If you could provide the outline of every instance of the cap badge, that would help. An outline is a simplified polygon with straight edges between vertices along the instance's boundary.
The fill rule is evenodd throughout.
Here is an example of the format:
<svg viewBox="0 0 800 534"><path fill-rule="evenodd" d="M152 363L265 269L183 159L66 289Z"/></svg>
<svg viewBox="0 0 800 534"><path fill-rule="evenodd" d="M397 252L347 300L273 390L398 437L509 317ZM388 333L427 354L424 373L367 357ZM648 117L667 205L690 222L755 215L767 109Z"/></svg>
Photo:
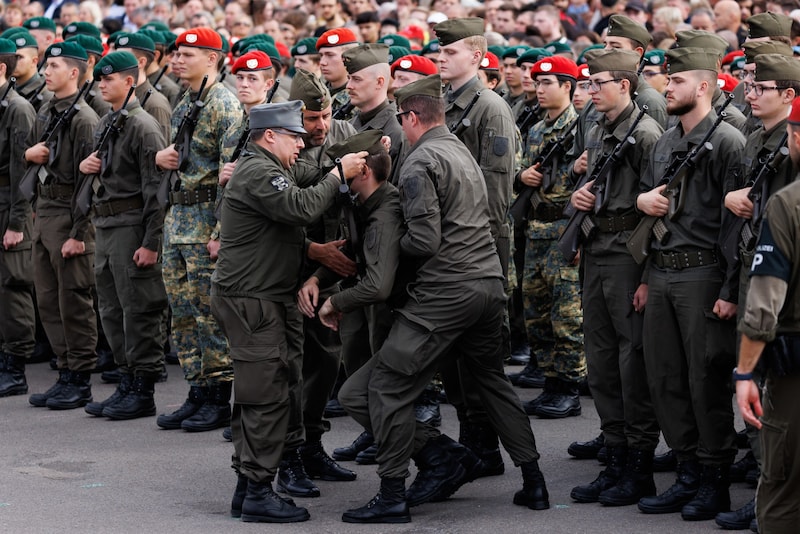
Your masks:
<svg viewBox="0 0 800 534"><path fill-rule="evenodd" d="M552 63L546 62L545 62L541 64L541 71L546 72L547 72L551 71L553 67Z"/></svg>
<svg viewBox="0 0 800 534"><path fill-rule="evenodd" d="M489 64L489 59L488 57L484 57L481 62L480 66L483 68L488 68L490 63Z"/></svg>
<svg viewBox="0 0 800 534"><path fill-rule="evenodd" d="M297 52L298 54L303 55L307 53L308 52L308 48L307 45L300 45L299 47L298 45Z"/></svg>
<svg viewBox="0 0 800 534"><path fill-rule="evenodd" d="M123 46L128 44L129 40L129 38L127 37L122 37L116 42L120 45Z"/></svg>
<svg viewBox="0 0 800 534"><path fill-rule="evenodd" d="M188 43L192 44L197 42L198 38L197 34L188 34L185 39Z"/></svg>
<svg viewBox="0 0 800 534"><path fill-rule="evenodd" d="M30 26L33 28L37 28L40 26L40 22L36 20L30 22Z"/></svg>
<svg viewBox="0 0 800 534"><path fill-rule="evenodd" d="M329 35L327 39L328 43L334 45L338 43L339 41L339 36L335 34L331 35Z"/></svg>
<svg viewBox="0 0 800 534"><path fill-rule="evenodd" d="M112 74L113 70L113 67L110 65L104 65L101 70L102 74L107 75L108 75Z"/></svg>
<svg viewBox="0 0 800 534"><path fill-rule="evenodd" d="M23 38L19 38L15 41L17 46L20 47L26 44L26 40Z"/></svg>
<svg viewBox="0 0 800 534"><path fill-rule="evenodd" d="M62 49L57 47L56 48L52 48L50 51L50 55L53 56L57 56L61 55L62 51Z"/></svg>
<svg viewBox="0 0 800 534"><path fill-rule="evenodd" d="M412 61L407 59L406 60L402 60L400 63L400 67L404 69L410 69L412 66Z"/></svg>
<svg viewBox="0 0 800 534"><path fill-rule="evenodd" d="M246 62L246 66L250 69L254 69L258 67L258 60L256 59L248 59Z"/></svg>

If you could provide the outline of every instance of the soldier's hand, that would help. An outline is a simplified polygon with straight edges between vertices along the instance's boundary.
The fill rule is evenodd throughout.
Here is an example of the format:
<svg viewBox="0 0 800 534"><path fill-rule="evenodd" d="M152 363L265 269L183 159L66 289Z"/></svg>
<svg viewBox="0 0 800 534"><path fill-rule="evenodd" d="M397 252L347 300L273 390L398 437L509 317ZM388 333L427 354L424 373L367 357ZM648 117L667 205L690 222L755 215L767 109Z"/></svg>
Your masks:
<svg viewBox="0 0 800 534"><path fill-rule="evenodd" d="M722 320L729 320L735 318L737 313L737 304L718 299L715 303L713 309L713 313Z"/></svg>
<svg viewBox="0 0 800 534"><path fill-rule="evenodd" d="M361 174L366 166L366 158L369 152L363 151L362 152L347 154L341 158L342 168L345 174L345 178L352 178Z"/></svg>
<svg viewBox="0 0 800 534"><path fill-rule="evenodd" d="M156 264L158 257L158 252L150 250L144 247L139 247L135 252L133 256L133 260L135 264L138 268L143 268L150 267Z"/></svg>
<svg viewBox="0 0 800 534"><path fill-rule="evenodd" d="M209 253L210 258L212 261L216 261L218 257L218 253L220 248L220 240L210 239L207 244L207 249Z"/></svg>
<svg viewBox="0 0 800 534"><path fill-rule="evenodd" d="M305 283L298 292L298 297L297 299L298 307L303 314L310 318L314 318L316 307L318 303L319 292L318 279L312 275Z"/></svg>
<svg viewBox="0 0 800 534"><path fill-rule="evenodd" d="M230 163L225 163L219 177L219 186L224 187L229 182L232 175L234 171L236 166L236 162L228 162Z"/></svg>
<svg viewBox="0 0 800 534"><path fill-rule="evenodd" d="M24 236L22 232L18 232L7 229L4 235L3 240L3 249L7 250L11 249L23 241Z"/></svg>
<svg viewBox="0 0 800 534"><path fill-rule="evenodd" d="M155 160L158 167L164 170L177 170L179 167L179 154L175 149L173 143L170 146L157 152Z"/></svg>
<svg viewBox="0 0 800 534"><path fill-rule="evenodd" d="M323 265L340 276L347 277L356 274L356 266L355 262L345 255L340 249L346 245L346 240L339 240L322 244L312 242L309 247L307 252L308 258Z"/></svg>
<svg viewBox="0 0 800 534"><path fill-rule="evenodd" d="M753 380L741 380L735 382L736 388L736 397L740 412L745 422L759 429L763 426L759 419L763 414L763 409L760 398L758 388Z"/></svg>
<svg viewBox="0 0 800 534"><path fill-rule="evenodd" d="M584 211L593 211L594 209L596 196L592 193L590 189L594 181L592 180L574 192L571 197L571 203L577 210Z"/></svg>
<svg viewBox="0 0 800 534"><path fill-rule="evenodd" d="M751 187L745 188L729 192L725 197L724 202L724 206L728 209L735 215L742 218L748 219L752 218L753 212L753 203L748 197Z"/></svg>
<svg viewBox="0 0 800 534"><path fill-rule="evenodd" d="M666 188L666 184L664 184L655 188L649 192L643 193L638 196L636 201L638 209L647 215L652 216L661 217L667 214L669 206L669 199L660 193Z"/></svg>
<svg viewBox="0 0 800 534"><path fill-rule="evenodd" d="M543 174L539 170L541 164L537 164L524 170L520 175L520 181L525 185L531 187L538 187L542 184L543 178Z"/></svg>
<svg viewBox="0 0 800 534"><path fill-rule="evenodd" d="M634 294L633 299L633 306L636 312L643 313L647 302L648 294L648 284L640 284Z"/></svg>
<svg viewBox="0 0 800 534"><path fill-rule="evenodd" d="M335 331L338 331L339 321L342 314L334 309L334 308L329 297L320 309L319 314L319 318L323 325L330 328Z"/></svg>
<svg viewBox="0 0 800 534"><path fill-rule="evenodd" d="M82 161L79 166L79 170L84 174L89 175L96 174L100 173L101 169L102 162L97 156L97 151L93 152Z"/></svg>
<svg viewBox="0 0 800 534"><path fill-rule="evenodd" d="M27 149L25 153L25 159L30 162L43 165L47 163L49 158L49 149L44 142L40 142Z"/></svg>
<svg viewBox="0 0 800 534"><path fill-rule="evenodd" d="M65 260L82 254L85 252L85 244L83 241L79 241L73 238L68 238L63 244L61 250L62 256Z"/></svg>
<svg viewBox="0 0 800 534"><path fill-rule="evenodd" d="M573 167L573 172L578 175L586 174L588 167L588 151L584 151L578 159L574 162Z"/></svg>

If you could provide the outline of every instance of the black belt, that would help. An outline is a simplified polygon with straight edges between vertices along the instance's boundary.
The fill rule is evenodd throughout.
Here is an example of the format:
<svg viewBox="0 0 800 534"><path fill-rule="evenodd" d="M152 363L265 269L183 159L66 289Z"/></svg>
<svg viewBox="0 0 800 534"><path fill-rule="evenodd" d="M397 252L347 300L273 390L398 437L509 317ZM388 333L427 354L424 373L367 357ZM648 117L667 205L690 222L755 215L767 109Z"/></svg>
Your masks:
<svg viewBox="0 0 800 534"><path fill-rule="evenodd" d="M215 185L214 187L201 187L196 190L185 190L174 192L170 192L169 198L170 204L191 205L200 203L215 202L217 195L217 189Z"/></svg>
<svg viewBox="0 0 800 534"><path fill-rule="evenodd" d="M9 176L0 176L0 187L3 187L10 186L10 180Z"/></svg>
<svg viewBox="0 0 800 534"><path fill-rule="evenodd" d="M75 189L70 185L50 184L46 185L42 184L38 184L38 194L40 198L51 199L71 199Z"/></svg>
<svg viewBox="0 0 800 534"><path fill-rule="evenodd" d="M93 205L93 209L94 215L102 217L107 217L143 208L144 204L142 196L138 196L127 199L114 200L100 203Z"/></svg>
<svg viewBox="0 0 800 534"><path fill-rule="evenodd" d="M533 219L542 222L554 222L565 218L563 213L565 205L563 204L557 204L546 202L542 202L533 209Z"/></svg>
<svg viewBox="0 0 800 534"><path fill-rule="evenodd" d="M678 252L656 252L654 255L654 261L657 267L676 270L680 270L688 268L712 265L718 263L718 259L716 253L710 250L694 250L696 251Z"/></svg>
<svg viewBox="0 0 800 534"><path fill-rule="evenodd" d="M595 217L594 221L600 232L611 233L616 233L624 231L634 230L637 226L640 220L640 216L633 214L628 215L612 217Z"/></svg>

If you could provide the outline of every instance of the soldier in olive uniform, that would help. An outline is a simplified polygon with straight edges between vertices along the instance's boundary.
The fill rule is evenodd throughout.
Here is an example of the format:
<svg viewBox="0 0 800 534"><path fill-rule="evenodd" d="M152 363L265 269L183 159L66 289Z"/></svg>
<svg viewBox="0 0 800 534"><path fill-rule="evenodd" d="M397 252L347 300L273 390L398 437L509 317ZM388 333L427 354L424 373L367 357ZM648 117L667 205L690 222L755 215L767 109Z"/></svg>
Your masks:
<svg viewBox="0 0 800 534"><path fill-rule="evenodd" d="M78 81L80 86L87 82L91 83L93 78L92 74L94 67L101 57L104 51L102 41L98 38L93 37L81 34L69 38L68 41L78 43L87 53L88 60L87 65L87 72L82 80ZM100 97L98 90L92 85L85 96L85 100L98 116L105 116L111 109L110 105Z"/></svg>
<svg viewBox="0 0 800 534"><path fill-rule="evenodd" d="M735 180L740 171L744 137L735 128L717 119L712 104L720 57L716 51L693 48L681 48L667 51L669 113L680 116L680 123L666 132L656 144L639 185L644 192L637 197L637 209L650 216L659 217L670 236L662 242L653 238L646 278L648 292L644 321L644 354L649 386L658 421L668 444L675 452L678 461L677 480L671 488L658 496L641 498L638 509L646 513L680 513L685 520L713 519L718 512L728 510L730 506L728 470L736 454L728 370L734 362L736 296L727 282L734 267L726 264L717 254L723 210L722 199L728 180ZM671 212L670 201L663 193L667 185L661 183L671 165L703 140L715 124L717 128L710 137L711 151L702 156L684 178Z"/></svg>
<svg viewBox="0 0 800 534"><path fill-rule="evenodd" d="M92 151L94 131L99 120L95 112L81 98L77 103L79 109L57 138L47 144L40 142L27 149L25 157L28 162L42 166L37 182L38 196L35 207L36 215L34 227L33 259L36 294L43 326L58 358L59 380L45 393L31 395L29 402L35 406L57 409L69 409L83 406L92 400L89 378L96 361L97 327L92 295L95 230L87 216L75 212L75 198L79 182L78 164ZM34 127L34 138L40 139L50 122L56 120L56 116L70 107L78 91L78 80L82 79L87 65L87 54L76 42L54 44L47 50L45 75L48 86L53 92L53 99L41 109Z"/></svg>
<svg viewBox="0 0 800 534"><path fill-rule="evenodd" d="M37 112L46 103L52 98L52 92L47 89L44 78L38 71L38 65L40 56L37 43L33 36L22 27L11 37L17 46L18 61L13 73L17 81L16 89L18 93L32 104Z"/></svg>
<svg viewBox="0 0 800 534"><path fill-rule="evenodd" d="M182 89L166 72L162 74L163 69L168 63L168 57L167 48L171 42L174 42L174 36L167 36L168 30L154 30L142 29L137 33L141 33L151 38L155 44L155 52L154 59L146 68L146 75L153 88L165 96L172 107L176 106L183 93Z"/></svg>
<svg viewBox="0 0 800 534"><path fill-rule="evenodd" d="M333 102L332 106L334 118L342 120L350 120L354 114L354 107L349 100L349 95L346 89L347 81L347 71L343 62L342 55L344 51L358 45L357 37L353 31L347 28L338 28L327 31L320 36L316 43L316 49L320 56L320 70L327 83Z"/></svg>
<svg viewBox="0 0 800 534"><path fill-rule="evenodd" d="M104 401L86 405L87 413L112 419L129 419L155 415L154 384L161 372L163 353L161 323L168 304L159 261L164 212L156 197L162 174L155 168L155 153L166 146L166 141L156 120L144 111L133 94L125 106L127 116L120 117L125 99L140 74L138 60L129 52L113 52L104 57L93 70L99 91L112 108L112 113L101 119L95 138L107 133L107 127L120 129L108 131L112 137L104 154L94 152L81 162L80 169L86 176L84 186L93 189L91 195L93 219L97 232L95 269L100 316L122 375L116 392Z"/></svg>
<svg viewBox="0 0 800 534"><path fill-rule="evenodd" d="M510 46L506 48L500 58L503 64L504 77L508 91L503 97L506 102L513 110L518 102L525 98L525 93L522 87L521 73L515 60L531 47L524 45L518 46Z"/></svg>
<svg viewBox="0 0 800 534"><path fill-rule="evenodd" d="M15 69L17 48L14 42L6 39L0 39L0 93L2 100L0 107L0 152L4 155L0 163L0 230L4 239L0 251L0 313L0 397L25 394L28 390L25 374L25 362L33 354L35 320L32 290L31 234L32 228L31 206L19 191L19 183L24 173L24 150L29 145L35 119L35 112L30 104L10 87L8 78Z"/></svg>
<svg viewBox="0 0 800 534"><path fill-rule="evenodd" d="M626 241L640 219L634 208L640 180L654 144L664 132L655 120L645 114L631 132L634 142L620 155L621 159L609 170L604 184L589 182L572 195L572 207L590 213L589 217L597 229L595 234L584 235L582 243L584 329L589 383L600 419L608 454L608 466L592 483L574 488L570 496L579 502L598 502L613 506L636 504L641 497L655 494L652 466L653 452L657 446L659 433L649 393L642 352L642 315L646 298L646 287L641 283L642 269L627 250ZM632 51L610 49L591 52L587 57L590 75L589 90L597 110L603 113L599 123L593 126L586 138L588 175L593 176L619 143L626 141L626 135L640 114L639 107L631 100L638 82L637 69L640 57ZM603 198L597 199L597 188L601 189Z"/></svg>
<svg viewBox="0 0 800 534"><path fill-rule="evenodd" d="M291 50L291 55L293 59L293 65L296 70L303 70L313 74L318 77L322 77L319 64L320 62L320 56L316 48L316 39L312 37L308 37L298 41Z"/></svg>
<svg viewBox="0 0 800 534"><path fill-rule="evenodd" d="M286 367L294 355L288 350L289 338L298 334L292 324L297 324L299 312L294 300L299 281L298 276L304 257L304 226L308 220L317 218L332 204L341 182L336 169L315 186L299 190L289 172L303 147L302 134L301 101L260 105L250 110L251 139L248 153L238 162L222 203L222 226L220 255L212 286L213 311L228 338L236 374L236 391L232 425L234 447L233 466L239 476L230 512L245 521L266 522L291 522L308 520L308 512L277 496L271 487L282 455L291 416L290 387ZM363 160L358 154L345 159L343 167L348 176L360 170ZM252 322L255 315L261 317L260 321Z"/></svg>
<svg viewBox="0 0 800 534"><path fill-rule="evenodd" d="M205 431L227 426L230 418L230 400L233 371L224 336L210 311L210 281L219 244L219 225L214 212L214 205L219 193L219 175L224 161L223 156L224 136L228 129L241 118L241 108L237 99L223 86L216 82L218 61L222 48L220 35L206 27L183 32L176 42L178 47L176 62L180 69L179 75L191 86L173 112L172 125L173 140L177 134L181 121L197 98L204 102L191 138L177 140L189 144L189 155L185 170L176 173L179 181L170 184L169 207L165 218L163 255L164 279L172 310L172 337L190 390L188 398L176 412L159 416L157 423L161 428ZM171 145L156 154L156 165L168 171L177 171L180 165L178 151ZM205 76L209 78L203 95L197 94Z"/></svg>
<svg viewBox="0 0 800 534"><path fill-rule="evenodd" d="M50 45L53 44L56 38L56 25L54 20L50 18L42 16L37 16L23 21L23 27L28 30L37 42L40 55L47 57L46 52Z"/></svg>

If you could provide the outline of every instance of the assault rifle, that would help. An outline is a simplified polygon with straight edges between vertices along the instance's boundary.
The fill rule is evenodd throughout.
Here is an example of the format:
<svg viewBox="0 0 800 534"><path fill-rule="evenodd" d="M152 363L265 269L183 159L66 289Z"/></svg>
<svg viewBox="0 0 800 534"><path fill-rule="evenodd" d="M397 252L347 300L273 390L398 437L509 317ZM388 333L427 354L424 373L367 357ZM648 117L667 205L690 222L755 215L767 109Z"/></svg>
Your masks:
<svg viewBox="0 0 800 534"><path fill-rule="evenodd" d="M194 131L201 111L204 106L203 95L208 79L208 74L203 79L195 101L190 106L186 112L180 124L173 142L175 151L178 152L178 170L171 170L169 174L163 178L158 193L158 200L162 206L167 206L169 202L169 195L170 191L178 191L180 187L180 182L179 171L185 171L189 163L190 146Z"/></svg>
<svg viewBox="0 0 800 534"><path fill-rule="evenodd" d="M112 140L116 138L121 131L129 115L126 106L134 93L137 85L133 84L130 89L120 110L115 118L107 123L94 150L101 161L108 159L108 151ZM94 175L85 177L76 201L77 207L84 216L89 214L91 206L93 195L96 192L95 185L96 180L99 189L100 183L100 175ZM106 168L101 171L102 176L107 176L109 169Z"/></svg>
<svg viewBox="0 0 800 534"><path fill-rule="evenodd" d="M449 128L451 133L452 133L458 137L468 128L471 126L471 122L468 116L474 106L481 95L481 91L477 91L469 103L456 123L455 123Z"/></svg>
<svg viewBox="0 0 800 534"><path fill-rule="evenodd" d="M573 145L578 119L575 119L565 127L564 134L547 142L531 166L538 164L543 176L542 184L538 187L523 186L518 196L509 209L510 214L515 221L525 220L532 205L534 211L543 202L541 191L547 192L553 187L558 169L558 161L569 149Z"/></svg>
<svg viewBox="0 0 800 534"><path fill-rule="evenodd" d="M346 104L339 108L332 118L339 120L343 119L353 110L354 106L349 100Z"/></svg>
<svg viewBox="0 0 800 534"><path fill-rule="evenodd" d="M79 101L90 89L92 82L87 80L82 87L70 105L61 113L51 119L39 140L39 143L51 144L57 138L63 128L68 126L74 116L80 109ZM35 198L36 192L36 184L37 178L43 184L47 176L43 172L44 164L34 164L28 167L20 183L20 190L24 197L30 202ZM52 151L56 147L49 147Z"/></svg>
<svg viewBox="0 0 800 534"><path fill-rule="evenodd" d="M586 183L593 182L589 189L595 196L595 202L594 213L596 214L606 208L608 200L608 189L612 178L611 173L622 159L628 148L636 143L633 133L649 108L644 105L624 136L622 140L618 142L611 152L602 156L597 163L588 179L579 184L576 190ZM573 263L581 242L593 239L597 231L597 226L587 211L574 210L562 235L558 241L558 247L568 262Z"/></svg>
<svg viewBox="0 0 800 534"><path fill-rule="evenodd" d="M762 217L766 201L764 193L765 186L789 155L789 151L786 145L788 135L785 131L775 149L759 160L760 166L753 170L745 186L751 188L747 195L753 204L753 213L750 219L738 217L726 228L726 232L721 241L721 250L729 265L734 264L739 258L739 243L743 244L745 250L752 250L755 245L756 237L753 227Z"/></svg>
<svg viewBox="0 0 800 534"><path fill-rule="evenodd" d="M530 129L537 121L540 110L540 105L538 102L533 106L525 106L523 110L523 114L521 114L517 122L518 127L524 143L527 142L527 136Z"/></svg>
<svg viewBox="0 0 800 534"><path fill-rule="evenodd" d="M232 162L236 162L247 145L250 139L250 129L246 128L242 133L238 141L230 161ZM274 84L268 93L266 103L271 103L280 83L280 80L276 79Z"/></svg>
<svg viewBox="0 0 800 534"><path fill-rule="evenodd" d="M16 82L16 78L14 77L9 78L7 88L0 99L0 120L8 108L9 104L8 100L8 96L11 90L14 89Z"/></svg>
<svg viewBox="0 0 800 534"><path fill-rule="evenodd" d="M724 109L732 100L732 95L729 95L716 120L710 129L706 133L700 143L696 145L682 158L677 158L669 167L657 186L666 185L661 194L669 199L668 218L676 221L682 212L685 195L681 195L681 191L685 182L705 155L713 150L713 146L710 140L713 134L726 117ZM670 236L670 232L664 222L663 217L651 216L644 216L633 231L626 244L635 261L640 264L645 261L649 254L651 238L655 236L661 244L666 243Z"/></svg>
<svg viewBox="0 0 800 534"><path fill-rule="evenodd" d="M157 91L161 91L162 89L161 85L159 83L161 79L165 74L169 67L169 65L165 65L159 72L158 76L157 76L152 85Z"/></svg>

